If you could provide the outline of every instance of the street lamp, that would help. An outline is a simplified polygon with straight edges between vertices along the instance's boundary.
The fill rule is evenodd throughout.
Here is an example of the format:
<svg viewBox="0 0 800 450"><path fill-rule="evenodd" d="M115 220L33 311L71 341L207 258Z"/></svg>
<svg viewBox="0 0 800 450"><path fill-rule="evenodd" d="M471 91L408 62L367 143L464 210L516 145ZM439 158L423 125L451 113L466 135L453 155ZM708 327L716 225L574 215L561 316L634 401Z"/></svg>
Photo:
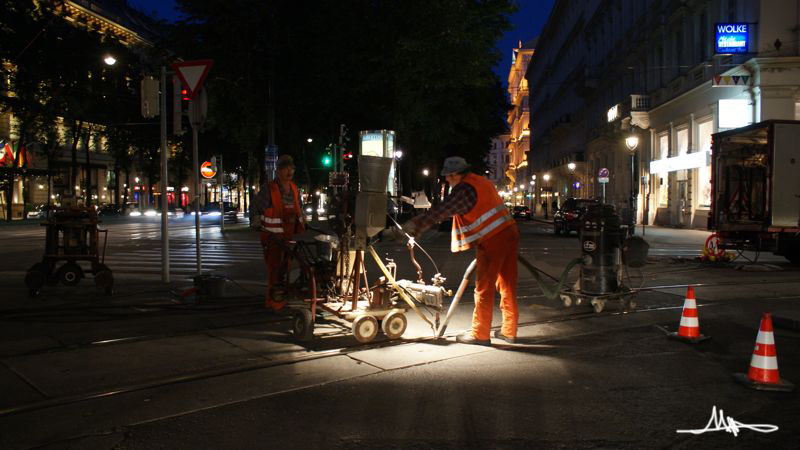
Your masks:
<svg viewBox="0 0 800 450"><path fill-rule="evenodd" d="M395 151L394 155L396 159L401 159L403 155L403 152L400 150L396 150L398 151Z"/></svg>
<svg viewBox="0 0 800 450"><path fill-rule="evenodd" d="M638 146L639 140L637 134L632 134L625 139L626 146L630 152L631 182L630 188L629 209L630 218L629 225L629 233L632 234L635 223L635 200L634 196L635 186L635 157L636 149Z"/></svg>
<svg viewBox="0 0 800 450"><path fill-rule="evenodd" d="M546 198L544 207L545 219L546 220L548 219L549 199L550 198L548 189L546 188L549 188L549 183L550 177L549 173L545 173L542 178L547 186L545 188L545 198Z"/></svg>
<svg viewBox="0 0 800 450"><path fill-rule="evenodd" d="M426 168L427 169L423 169L422 174L427 177L428 175L429 177L429 173L430 173L428 169Z"/></svg>
<svg viewBox="0 0 800 450"><path fill-rule="evenodd" d="M307 142L310 143L314 142L313 141L313 139L309 137L308 139L307 137Z"/></svg>
<svg viewBox="0 0 800 450"><path fill-rule="evenodd" d="M108 54L106 54L103 60L105 64L109 66L113 66L117 61L112 55Z"/></svg>
<svg viewBox="0 0 800 450"><path fill-rule="evenodd" d="M576 164L574 162L570 162L567 166L569 170L570 174L570 185L569 189L573 189L574 187L574 181L573 183L574 177L574 172L576 168Z"/></svg>

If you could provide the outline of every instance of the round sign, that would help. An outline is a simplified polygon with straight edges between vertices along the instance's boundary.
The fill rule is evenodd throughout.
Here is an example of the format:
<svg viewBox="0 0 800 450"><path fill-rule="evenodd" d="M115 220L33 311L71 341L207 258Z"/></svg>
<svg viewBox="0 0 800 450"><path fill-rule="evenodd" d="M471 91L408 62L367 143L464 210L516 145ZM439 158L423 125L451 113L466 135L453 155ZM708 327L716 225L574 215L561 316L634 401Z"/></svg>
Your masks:
<svg viewBox="0 0 800 450"><path fill-rule="evenodd" d="M201 167L200 169L201 175L205 178L213 178L216 174L216 170L212 167L212 163L208 161L201 163Z"/></svg>
<svg viewBox="0 0 800 450"><path fill-rule="evenodd" d="M608 178L609 176L609 170L606 168L601 168L599 172L598 176L604 178Z"/></svg>

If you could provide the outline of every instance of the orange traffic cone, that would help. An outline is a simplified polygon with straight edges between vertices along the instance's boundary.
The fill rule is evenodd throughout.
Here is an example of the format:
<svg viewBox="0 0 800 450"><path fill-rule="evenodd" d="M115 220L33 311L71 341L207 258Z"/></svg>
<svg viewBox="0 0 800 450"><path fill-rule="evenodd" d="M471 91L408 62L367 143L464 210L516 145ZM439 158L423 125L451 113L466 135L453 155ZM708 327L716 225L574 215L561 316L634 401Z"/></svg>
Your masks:
<svg viewBox="0 0 800 450"><path fill-rule="evenodd" d="M749 387L760 390L783 391L790 391L794 389L794 384L780 378L778 368L776 348L775 344L772 320L770 313L764 313L760 325L755 347L752 356L748 374L738 373L734 375L736 379Z"/></svg>
<svg viewBox="0 0 800 450"><path fill-rule="evenodd" d="M678 331L669 333L669 337L691 343L697 343L711 338L709 336L701 335L699 327L699 320L693 286L688 287Z"/></svg>

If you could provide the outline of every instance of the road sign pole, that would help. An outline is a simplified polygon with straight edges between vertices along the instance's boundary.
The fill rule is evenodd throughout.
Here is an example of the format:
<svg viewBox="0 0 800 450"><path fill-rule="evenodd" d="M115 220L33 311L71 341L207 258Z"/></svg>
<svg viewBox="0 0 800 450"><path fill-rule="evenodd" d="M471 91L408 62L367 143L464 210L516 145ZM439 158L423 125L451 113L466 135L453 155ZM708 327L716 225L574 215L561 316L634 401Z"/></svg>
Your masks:
<svg viewBox="0 0 800 450"><path fill-rule="evenodd" d="M167 193L168 181L167 134L166 103L167 87L166 83L167 71L164 65L161 69L160 87L161 93L160 97L161 141L161 210L162 214L161 219L162 261L162 282L166 283L170 283L170 255L169 242Z"/></svg>
<svg viewBox="0 0 800 450"><path fill-rule="evenodd" d="M198 146L198 127L192 124L193 161L193 179L195 191L194 200L195 233L196 255L197 276L202 274L201 250L200 243L200 205L199 201L200 193L199 165ZM195 100L191 100L190 103L194 101Z"/></svg>
<svg viewBox="0 0 800 450"><path fill-rule="evenodd" d="M219 156L218 177L218 182L219 196L218 201L221 214L220 219L220 229L221 233L225 233L224 220L225 215L224 212L223 183L223 159L222 155Z"/></svg>

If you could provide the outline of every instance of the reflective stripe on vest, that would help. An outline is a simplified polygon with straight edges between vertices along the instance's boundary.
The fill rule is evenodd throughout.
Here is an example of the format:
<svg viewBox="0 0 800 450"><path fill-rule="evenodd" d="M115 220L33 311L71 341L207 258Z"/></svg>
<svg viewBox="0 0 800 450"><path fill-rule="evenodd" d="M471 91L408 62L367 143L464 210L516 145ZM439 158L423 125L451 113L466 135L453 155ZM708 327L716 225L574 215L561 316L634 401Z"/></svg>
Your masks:
<svg viewBox="0 0 800 450"><path fill-rule="evenodd" d="M284 205L281 196L281 192L276 180L269 184L271 203L270 207L265 209L260 217L261 223L260 231L262 231L284 235L291 232L286 230L287 225L282 218L287 205ZM292 209L299 217L299 202L297 190L295 185L291 182L290 187L292 192L293 202Z"/></svg>
<svg viewBox="0 0 800 450"><path fill-rule="evenodd" d="M454 216L451 243L451 251L456 252L468 249L483 238L492 236L514 223L507 209L492 183L485 178L474 174L467 174L462 181L473 187L476 192L476 202L472 209L464 214Z"/></svg>
<svg viewBox="0 0 800 450"><path fill-rule="evenodd" d="M480 230L476 233L468 236L462 239L454 239L451 243L451 250L455 252L461 250L468 248L467 245L487 235L492 231L504 223L513 221L508 214L504 214L486 227ZM455 248L458 250L453 250Z"/></svg>

